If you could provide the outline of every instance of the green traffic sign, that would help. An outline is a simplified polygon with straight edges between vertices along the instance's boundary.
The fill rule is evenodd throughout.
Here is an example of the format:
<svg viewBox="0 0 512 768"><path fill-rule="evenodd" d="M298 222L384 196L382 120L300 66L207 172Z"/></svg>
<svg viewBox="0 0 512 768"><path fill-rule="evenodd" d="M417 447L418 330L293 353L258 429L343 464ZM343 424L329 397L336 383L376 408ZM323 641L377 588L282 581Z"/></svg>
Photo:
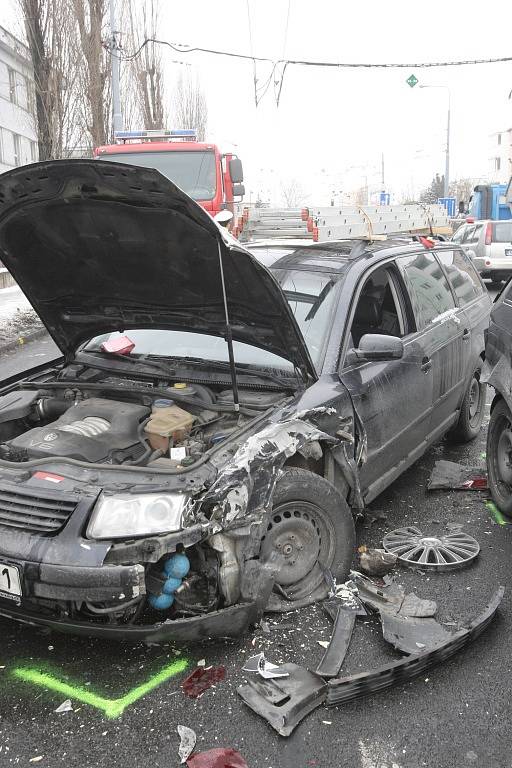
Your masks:
<svg viewBox="0 0 512 768"><path fill-rule="evenodd" d="M412 88L418 83L418 78L413 74L411 74L409 78L406 81L408 85Z"/></svg>

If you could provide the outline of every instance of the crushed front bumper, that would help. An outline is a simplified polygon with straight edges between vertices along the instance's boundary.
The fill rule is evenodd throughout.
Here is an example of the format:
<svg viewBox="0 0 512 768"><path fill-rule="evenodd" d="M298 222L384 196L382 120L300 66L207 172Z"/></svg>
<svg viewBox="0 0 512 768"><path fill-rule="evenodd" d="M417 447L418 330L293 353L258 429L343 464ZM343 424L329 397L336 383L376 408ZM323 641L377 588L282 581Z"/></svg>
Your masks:
<svg viewBox="0 0 512 768"><path fill-rule="evenodd" d="M240 604L199 616L181 619L171 619L151 625L116 625L96 624L92 622L50 618L22 608L0 605L0 615L23 623L41 625L63 633L92 637L133 642L157 642L172 641L180 643L199 641L208 638L240 637L250 624L256 623L263 611L258 601Z"/></svg>

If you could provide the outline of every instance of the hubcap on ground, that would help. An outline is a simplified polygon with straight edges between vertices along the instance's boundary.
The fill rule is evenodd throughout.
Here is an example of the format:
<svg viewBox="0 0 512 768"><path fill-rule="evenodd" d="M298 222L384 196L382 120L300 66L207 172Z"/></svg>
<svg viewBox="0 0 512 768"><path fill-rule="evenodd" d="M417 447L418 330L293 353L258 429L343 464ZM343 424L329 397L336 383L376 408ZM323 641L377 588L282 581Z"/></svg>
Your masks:
<svg viewBox="0 0 512 768"><path fill-rule="evenodd" d="M409 567L430 570L453 570L469 564L479 553L480 547L477 541L472 537L460 531L438 536L425 536L418 528L410 526L394 530L387 534L383 540L383 546L385 550L396 555L401 563Z"/></svg>
<svg viewBox="0 0 512 768"><path fill-rule="evenodd" d="M284 587L300 582L310 576L316 582L323 577L321 571L315 567L318 561L328 568L332 564L334 553L333 544L334 538L329 530L324 515L314 504L302 502L288 502L278 506L273 512L265 535L262 541L260 555L265 561L274 550L283 557L283 565L276 577L276 583Z"/></svg>

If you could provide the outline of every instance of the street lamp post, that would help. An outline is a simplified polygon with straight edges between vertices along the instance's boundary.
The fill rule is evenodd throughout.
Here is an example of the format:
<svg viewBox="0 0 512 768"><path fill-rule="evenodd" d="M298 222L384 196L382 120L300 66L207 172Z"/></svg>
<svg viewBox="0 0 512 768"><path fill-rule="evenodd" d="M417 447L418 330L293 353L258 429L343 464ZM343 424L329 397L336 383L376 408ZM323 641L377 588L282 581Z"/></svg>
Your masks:
<svg viewBox="0 0 512 768"><path fill-rule="evenodd" d="M445 165L444 184L444 197L448 197L449 189L450 161L450 129L451 107L451 92L449 86L445 85L426 85L420 84L419 88L442 88L447 90L448 94L447 124L446 135Z"/></svg>

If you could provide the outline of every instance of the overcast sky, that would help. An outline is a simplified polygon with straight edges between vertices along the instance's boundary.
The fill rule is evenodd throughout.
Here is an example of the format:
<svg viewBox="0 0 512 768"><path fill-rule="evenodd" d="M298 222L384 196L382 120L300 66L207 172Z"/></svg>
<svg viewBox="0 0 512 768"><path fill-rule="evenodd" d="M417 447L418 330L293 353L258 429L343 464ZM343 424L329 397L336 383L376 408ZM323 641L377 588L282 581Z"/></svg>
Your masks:
<svg viewBox="0 0 512 768"><path fill-rule="evenodd" d="M419 193L436 171L443 173L448 92L444 89L410 88L405 81L413 71L422 85L447 85L451 90L452 127L451 136L451 178L486 175L491 152L489 134L512 126L512 63L428 69L334 70L288 66L278 109L272 84L256 109L254 102L253 63L202 54L178 55L164 48L165 75L169 92L181 68L170 60L180 58L192 64L207 92L209 112L208 138L228 149L234 146L244 163L247 193L279 196L280 181L296 177L312 202L325 203L332 189L348 189L364 184L366 176L370 187L380 187L380 160L384 153L386 188L397 196ZM358 2L333 0L196 0L163 0L159 36L168 41L277 58L295 58L355 62L413 62L511 56L512 3L498 0L487 6L473 0L465 3L431 0L427 3L401 0ZM257 64L258 85L264 85L270 73L270 64ZM12 15L4 24L17 31Z"/></svg>

